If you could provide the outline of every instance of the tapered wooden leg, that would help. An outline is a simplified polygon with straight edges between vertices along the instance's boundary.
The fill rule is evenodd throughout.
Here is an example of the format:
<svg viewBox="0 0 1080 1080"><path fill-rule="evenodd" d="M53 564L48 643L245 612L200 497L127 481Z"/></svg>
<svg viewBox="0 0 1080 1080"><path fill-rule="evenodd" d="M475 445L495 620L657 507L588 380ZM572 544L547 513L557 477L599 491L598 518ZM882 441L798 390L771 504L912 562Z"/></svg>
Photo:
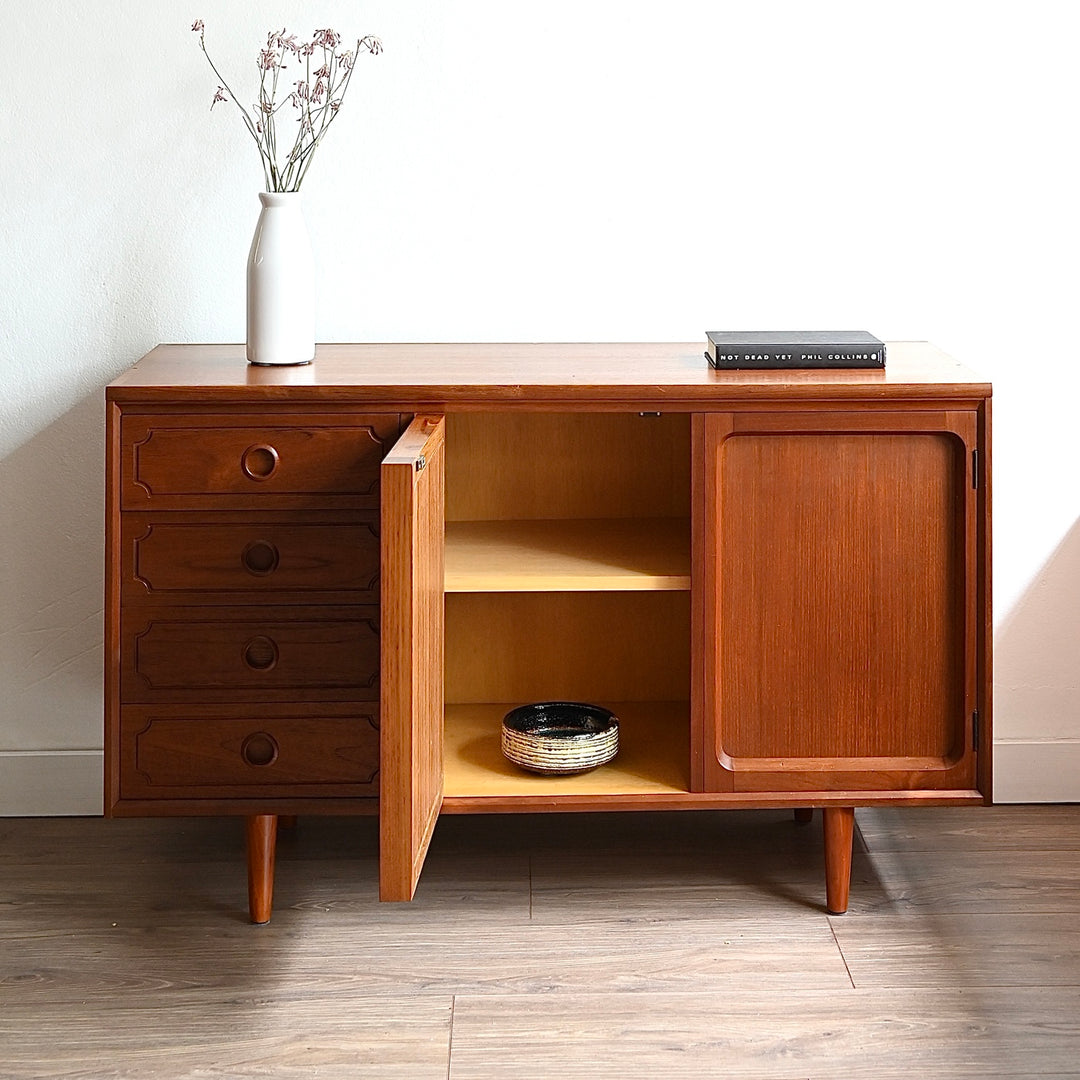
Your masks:
<svg viewBox="0 0 1080 1080"><path fill-rule="evenodd" d="M825 807L823 811L824 843L826 879L826 906L829 914L838 915L847 911L849 897L854 817L854 809L850 807Z"/></svg>
<svg viewBox="0 0 1080 1080"><path fill-rule="evenodd" d="M248 816L245 821L246 829L249 908L251 921L257 924L264 924L270 920L272 907L277 821L277 815L263 814Z"/></svg>
<svg viewBox="0 0 1080 1080"><path fill-rule="evenodd" d="M813 818L813 808L807 807L799 807L794 810L794 820L797 825L805 825L811 823Z"/></svg>

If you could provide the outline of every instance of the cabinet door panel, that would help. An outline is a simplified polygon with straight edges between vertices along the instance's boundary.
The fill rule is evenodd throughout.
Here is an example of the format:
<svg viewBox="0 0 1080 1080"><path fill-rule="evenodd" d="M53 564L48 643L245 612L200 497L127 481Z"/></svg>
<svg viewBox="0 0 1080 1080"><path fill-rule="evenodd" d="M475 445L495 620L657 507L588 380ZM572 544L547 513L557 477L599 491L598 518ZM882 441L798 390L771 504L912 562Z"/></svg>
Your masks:
<svg viewBox="0 0 1080 1080"><path fill-rule="evenodd" d="M442 418L416 417L383 463L381 480L382 510L381 636L382 640L380 812L380 899L411 900L443 800L444 468L445 423Z"/></svg>
<svg viewBox="0 0 1080 1080"><path fill-rule="evenodd" d="M969 464L975 429L974 414L916 413L709 417L707 429L706 489L711 545L706 558L706 661L707 785L736 790L968 788L975 786L971 720L975 694L974 505Z"/></svg>

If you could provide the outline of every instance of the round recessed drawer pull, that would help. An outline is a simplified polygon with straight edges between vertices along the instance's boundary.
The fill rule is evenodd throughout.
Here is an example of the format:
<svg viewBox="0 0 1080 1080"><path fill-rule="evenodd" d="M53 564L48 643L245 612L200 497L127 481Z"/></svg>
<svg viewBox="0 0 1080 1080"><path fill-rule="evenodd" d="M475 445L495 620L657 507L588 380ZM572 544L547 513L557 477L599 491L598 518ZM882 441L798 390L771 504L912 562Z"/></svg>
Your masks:
<svg viewBox="0 0 1080 1080"><path fill-rule="evenodd" d="M278 660L278 649L276 644L271 638L260 635L251 639L244 645L242 655L244 664L251 669L257 671L269 671L275 666Z"/></svg>
<svg viewBox="0 0 1080 1080"><path fill-rule="evenodd" d="M243 453L241 459L241 467L245 475L256 481L262 481L270 478L276 471L279 461L279 455L274 447L266 444L258 444L247 448Z"/></svg>
<svg viewBox="0 0 1080 1080"><path fill-rule="evenodd" d="M277 742L270 734L263 732L256 732L246 737L241 746L241 756L248 765L259 767L272 765L278 757L279 749Z"/></svg>
<svg viewBox="0 0 1080 1080"><path fill-rule="evenodd" d="M278 548L271 542L263 540L256 540L247 544L241 554L241 560L244 567L249 573L259 576L269 575L275 571L279 563L280 555Z"/></svg>

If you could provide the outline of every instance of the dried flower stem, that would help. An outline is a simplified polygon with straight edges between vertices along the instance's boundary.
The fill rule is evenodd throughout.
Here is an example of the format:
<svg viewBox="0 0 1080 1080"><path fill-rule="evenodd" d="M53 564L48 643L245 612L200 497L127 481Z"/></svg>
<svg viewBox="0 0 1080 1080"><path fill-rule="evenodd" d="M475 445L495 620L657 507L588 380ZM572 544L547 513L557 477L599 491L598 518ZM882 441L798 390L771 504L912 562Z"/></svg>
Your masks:
<svg viewBox="0 0 1080 1080"><path fill-rule="evenodd" d="M338 113L355 69L355 61L362 48L376 56L382 49L379 39L369 35L358 40L354 51L336 51L342 37L334 30L316 30L311 42L301 43L284 29L268 33L266 48L261 50L256 62L260 72L258 101L253 107L253 114L243 107L207 52L204 37L204 25L201 19L193 23L192 30L199 33L199 44L220 84L212 105L228 96L237 105L244 123L259 149L267 191L279 192L297 191L306 176L316 149ZM276 123L278 114L288 101L297 111L297 134L284 161L280 161ZM279 77L289 53L304 60L305 78L294 83L294 89L278 102ZM321 48L322 65L313 73L311 69L311 58Z"/></svg>

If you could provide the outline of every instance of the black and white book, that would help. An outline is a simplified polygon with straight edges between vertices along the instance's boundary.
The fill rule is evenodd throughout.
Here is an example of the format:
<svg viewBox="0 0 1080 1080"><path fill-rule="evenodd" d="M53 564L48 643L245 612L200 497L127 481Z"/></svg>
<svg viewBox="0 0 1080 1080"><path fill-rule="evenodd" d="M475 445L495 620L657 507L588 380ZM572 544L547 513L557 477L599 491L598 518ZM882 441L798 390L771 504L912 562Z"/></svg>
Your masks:
<svg viewBox="0 0 1080 1080"><path fill-rule="evenodd" d="M712 367L719 369L847 368L883 368L885 364L885 346L882 341L865 331L781 332L767 331L734 332L728 331L708 331L706 355Z"/></svg>

